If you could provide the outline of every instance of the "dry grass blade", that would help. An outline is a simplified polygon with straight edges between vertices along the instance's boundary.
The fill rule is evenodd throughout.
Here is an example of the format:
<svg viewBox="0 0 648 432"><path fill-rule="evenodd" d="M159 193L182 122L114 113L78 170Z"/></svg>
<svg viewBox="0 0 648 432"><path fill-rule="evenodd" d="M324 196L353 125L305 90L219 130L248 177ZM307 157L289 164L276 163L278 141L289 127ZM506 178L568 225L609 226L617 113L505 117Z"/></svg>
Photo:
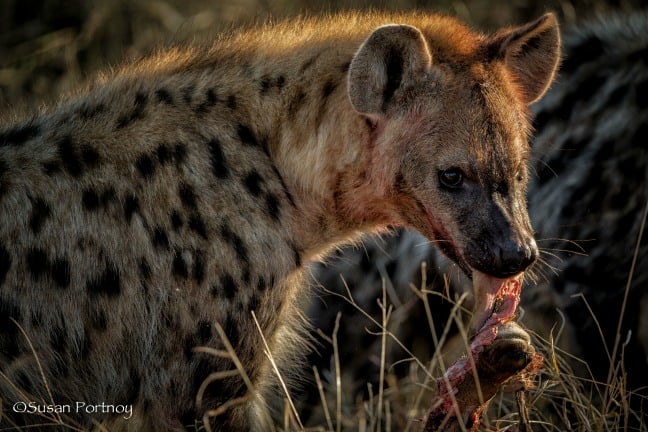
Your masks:
<svg viewBox="0 0 648 432"><path fill-rule="evenodd" d="M259 333L264 346L264 351L270 362L276 375L276 376L280 383L288 402L295 420L298 425L300 430L303 430L304 428L297 410L290 395L290 393L281 373L273 356L264 334L254 311L251 312L254 321Z"/></svg>
<svg viewBox="0 0 648 432"><path fill-rule="evenodd" d="M313 372L315 377L320 399L325 417L326 423L327 421L328 430L334 430L333 425L326 397L320 375L318 371L316 366L313 366Z"/></svg>
<svg viewBox="0 0 648 432"><path fill-rule="evenodd" d="M616 369L614 363L617 356L621 339L621 331L631 285L633 276L635 271L636 263L639 255L639 251L648 213L648 203L646 203L644 209L635 247L632 261L625 289L617 326L615 339L611 357L609 370L607 380L608 384L612 381L614 373ZM604 398L603 406L606 411L609 409L610 398L607 391ZM626 411L627 409L627 401L623 400L626 402Z"/></svg>

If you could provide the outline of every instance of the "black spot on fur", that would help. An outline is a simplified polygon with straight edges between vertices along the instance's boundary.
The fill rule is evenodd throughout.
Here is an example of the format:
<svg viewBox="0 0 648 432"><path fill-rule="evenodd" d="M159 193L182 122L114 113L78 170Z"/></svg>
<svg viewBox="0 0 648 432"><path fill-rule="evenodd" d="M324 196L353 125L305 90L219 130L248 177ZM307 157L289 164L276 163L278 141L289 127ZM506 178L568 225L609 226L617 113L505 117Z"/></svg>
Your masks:
<svg viewBox="0 0 648 432"><path fill-rule="evenodd" d="M79 338L75 347L74 353L75 357L82 360L86 360L91 352L92 348L92 341L86 334L85 329L83 334L79 336Z"/></svg>
<svg viewBox="0 0 648 432"><path fill-rule="evenodd" d="M68 260L63 258L59 258L52 261L51 266L51 272L52 278L59 288L67 288L70 284L70 264Z"/></svg>
<svg viewBox="0 0 648 432"><path fill-rule="evenodd" d="M195 87L194 85L190 85L182 90L183 99L186 104L191 104L193 98L194 90L195 92Z"/></svg>
<svg viewBox="0 0 648 432"><path fill-rule="evenodd" d="M272 168L275 175L280 182L282 186L284 192L292 207L296 207L296 205L292 195L288 189L283 179L283 178L277 169L276 166L272 165Z"/></svg>
<svg viewBox="0 0 648 432"><path fill-rule="evenodd" d="M393 188L396 191L401 194L407 194L410 189L410 188L402 172L403 171L398 171L395 177Z"/></svg>
<svg viewBox="0 0 648 432"><path fill-rule="evenodd" d="M210 340L212 336L212 325L210 321L202 320L197 323L196 329L196 339L200 345L206 345Z"/></svg>
<svg viewBox="0 0 648 432"><path fill-rule="evenodd" d="M187 149L185 145L181 143L179 143L175 145L173 155L176 167L179 168L185 162L187 155Z"/></svg>
<svg viewBox="0 0 648 432"><path fill-rule="evenodd" d="M144 93L140 91L139 91L135 93L134 106L137 107L144 107L146 104L148 100L148 96Z"/></svg>
<svg viewBox="0 0 648 432"><path fill-rule="evenodd" d="M171 213L170 217L172 226L175 231L182 227L183 223L184 223L182 217L178 211L174 209Z"/></svg>
<svg viewBox="0 0 648 432"><path fill-rule="evenodd" d="M22 336L17 325L12 321L14 320L19 323L21 322L21 312L19 306L11 301L3 299L0 303L0 333L0 352L8 358L11 359L16 358L20 353L20 346L19 341L21 340Z"/></svg>
<svg viewBox="0 0 648 432"><path fill-rule="evenodd" d="M121 292L121 287L120 276L115 266L110 264L108 264L102 273L88 279L86 286L87 291L92 295L102 295L110 297L117 297Z"/></svg>
<svg viewBox="0 0 648 432"><path fill-rule="evenodd" d="M248 126L242 124L238 124L237 133L239 138L241 142L247 145L252 146L259 147L259 142L257 138Z"/></svg>
<svg viewBox="0 0 648 432"><path fill-rule="evenodd" d="M283 75L279 75L276 80L276 85L279 90L282 90L285 84L285 78Z"/></svg>
<svg viewBox="0 0 648 432"><path fill-rule="evenodd" d="M317 60L320 57L321 53L317 53L303 63L299 70L300 74L303 73L313 65Z"/></svg>
<svg viewBox="0 0 648 432"><path fill-rule="evenodd" d="M1 132L0 133L0 146L15 145L20 145L28 141L37 137L40 133L40 126L34 124L30 122Z"/></svg>
<svg viewBox="0 0 648 432"><path fill-rule="evenodd" d="M194 267L193 276L197 283L202 283L204 279L205 273L205 262L204 253L201 251L197 251L194 255Z"/></svg>
<svg viewBox="0 0 648 432"><path fill-rule="evenodd" d="M227 318L223 329L230 343L235 347L238 345L240 338L239 326L234 318L230 314Z"/></svg>
<svg viewBox="0 0 648 432"><path fill-rule="evenodd" d="M9 167L6 161L2 159L0 159L0 179L9 171Z"/></svg>
<svg viewBox="0 0 648 432"><path fill-rule="evenodd" d="M255 311L255 312L259 310L260 300L260 296L259 298L258 294L253 294L255 295L251 296L249 300L247 305L248 311Z"/></svg>
<svg viewBox="0 0 648 432"><path fill-rule="evenodd" d="M11 256L8 250L2 245L0 245L0 287L4 282L7 274L11 268L12 260ZM1 313L0 316L1 318Z"/></svg>
<svg viewBox="0 0 648 432"><path fill-rule="evenodd" d="M164 88L160 88L155 92L156 100L163 103L168 105L172 105L174 104L173 97L170 92L166 89Z"/></svg>
<svg viewBox="0 0 648 432"><path fill-rule="evenodd" d="M189 218L188 223L188 227L193 231L200 235L203 239L207 240L208 238L206 228L203 220L198 215L194 215Z"/></svg>
<svg viewBox="0 0 648 432"><path fill-rule="evenodd" d="M290 117L294 116L297 112L304 104L306 100L306 93L300 89L297 93L292 99L289 103L287 110Z"/></svg>
<svg viewBox="0 0 648 432"><path fill-rule="evenodd" d="M194 110L197 114L204 114L208 112L210 108L214 107L218 102L218 96L213 88L208 88L205 93L205 100L197 106Z"/></svg>
<svg viewBox="0 0 648 432"><path fill-rule="evenodd" d="M235 251L239 260L245 263L249 263L247 249L241 238L235 233L231 231L228 226L221 226L221 234L224 239L231 244Z"/></svg>
<svg viewBox="0 0 648 432"><path fill-rule="evenodd" d="M16 385L16 387L20 389L25 389L30 387L31 383L30 375L24 370L20 369L15 373L14 378L12 384Z"/></svg>
<svg viewBox="0 0 648 432"><path fill-rule="evenodd" d="M84 166L82 160L75 147L70 136L68 135L60 138L57 142L58 152L64 167L67 172L74 177L78 177L82 175L84 171Z"/></svg>
<svg viewBox="0 0 648 432"><path fill-rule="evenodd" d="M27 267L32 276L33 280L40 280L45 274L49 272L50 265L49 260L45 251L39 248L33 248L26 254Z"/></svg>
<svg viewBox="0 0 648 432"><path fill-rule="evenodd" d="M326 100L333 92L336 88L337 87L337 83L335 81L329 80L324 85L322 89L322 99Z"/></svg>
<svg viewBox="0 0 648 432"><path fill-rule="evenodd" d="M112 187L108 187L101 193L100 198L100 202L101 206L106 207L112 202L116 201L116 192L114 188Z"/></svg>
<svg viewBox="0 0 648 432"><path fill-rule="evenodd" d="M191 210L197 210L197 198L195 193L190 184L182 183L179 188L179 194L181 201L185 207Z"/></svg>
<svg viewBox="0 0 648 432"><path fill-rule="evenodd" d="M55 351L59 354L64 354L67 349L67 341L68 337L64 329L60 327L54 327L50 333L50 344Z"/></svg>
<svg viewBox="0 0 648 432"><path fill-rule="evenodd" d="M137 92L135 96L134 107L132 111L119 117L116 125L117 129L121 129L126 127L132 124L132 123L145 117L145 110L148 99L147 95L141 92Z"/></svg>
<svg viewBox="0 0 648 432"><path fill-rule="evenodd" d="M81 149L81 157L85 165L92 168L97 166L100 161L100 156L96 149L89 146L83 146Z"/></svg>
<svg viewBox="0 0 648 432"><path fill-rule="evenodd" d="M174 255L172 266L173 275L179 278L186 279L189 277L188 267L186 262L182 256L181 251L177 250Z"/></svg>
<svg viewBox="0 0 648 432"><path fill-rule="evenodd" d="M135 163L136 167L140 173L143 178L147 179L151 178L154 173L155 169L155 161L148 155L142 155L137 159Z"/></svg>
<svg viewBox="0 0 648 432"><path fill-rule="evenodd" d="M32 310L30 322L33 327L41 327L43 324L43 315L41 311L39 310ZM1 352L3 350L1 349L0 349ZM1 318L0 321L1 323Z"/></svg>
<svg viewBox="0 0 648 432"><path fill-rule="evenodd" d="M144 280L149 280L151 276L151 269L146 258L142 257L140 260L139 265L139 271L140 277Z"/></svg>
<svg viewBox="0 0 648 432"><path fill-rule="evenodd" d="M136 92L134 106L143 109L146 105L148 100L148 96L144 93L140 92Z"/></svg>
<svg viewBox="0 0 648 432"><path fill-rule="evenodd" d="M164 144L161 144L156 150L156 154L158 161L161 165L163 165L171 161L173 156L171 150L169 146Z"/></svg>
<svg viewBox="0 0 648 432"><path fill-rule="evenodd" d="M31 230L34 234L38 234L40 231L44 222L49 218L51 214L51 210L49 206L42 198L38 198L33 202L29 225Z"/></svg>
<svg viewBox="0 0 648 432"><path fill-rule="evenodd" d="M350 67L350 61L347 61L340 66L340 70L344 73L346 74L348 71Z"/></svg>
<svg viewBox="0 0 648 432"><path fill-rule="evenodd" d="M212 88L207 89L205 96L206 98L206 103L213 105L217 103L218 101L218 97L214 89Z"/></svg>
<svg viewBox="0 0 648 432"><path fill-rule="evenodd" d="M269 91L272 86L272 81L270 77L266 75L261 78L260 83L260 91L262 95L264 95Z"/></svg>
<svg viewBox="0 0 648 432"><path fill-rule="evenodd" d="M227 164L225 156L222 150L222 147L220 143L217 139L213 139L207 143L210 153L210 159L212 167L212 171L215 177L220 179L224 179L229 177L230 173Z"/></svg>
<svg viewBox="0 0 648 432"><path fill-rule="evenodd" d="M99 197L96 191L92 189L85 189L82 194L82 203L84 208L89 211L95 211L99 206Z"/></svg>
<svg viewBox="0 0 648 432"><path fill-rule="evenodd" d="M124 202L124 215L127 222L131 221L133 214L139 211L139 202L137 198L133 195L128 195Z"/></svg>
<svg viewBox="0 0 648 432"><path fill-rule="evenodd" d="M265 291L267 289L267 285L265 279L261 276L260 275L257 281L257 290L261 292Z"/></svg>
<svg viewBox="0 0 648 432"><path fill-rule="evenodd" d="M260 196L261 190L261 186L265 180L260 176L258 172L253 170L244 177L243 182L246 187L251 194L256 197Z"/></svg>
<svg viewBox="0 0 648 432"><path fill-rule="evenodd" d="M168 250L170 246L169 240L167 234L162 227L159 226L154 229L153 238L153 244L157 249Z"/></svg>
<svg viewBox="0 0 648 432"><path fill-rule="evenodd" d="M103 308L97 308L90 316L89 322L91 327L96 330L101 332L106 331L108 327L109 319L106 312Z"/></svg>
<svg viewBox="0 0 648 432"><path fill-rule="evenodd" d="M267 210L270 215L275 221L279 221L280 215L280 204L278 198L273 193L268 193L266 196L266 206Z"/></svg>
<svg viewBox="0 0 648 432"><path fill-rule="evenodd" d="M241 281L246 285L250 284L251 278L251 274L250 267L249 263L243 263L241 271Z"/></svg>
<svg viewBox="0 0 648 432"><path fill-rule="evenodd" d="M78 109L77 112L78 115L85 120L89 120L106 111L106 106L103 104L91 105L84 103L81 108Z"/></svg>
<svg viewBox="0 0 648 432"><path fill-rule="evenodd" d="M301 260L301 254L299 250L295 244L292 244L291 247L293 252L294 260L296 267L300 267L302 263Z"/></svg>
<svg viewBox="0 0 648 432"><path fill-rule="evenodd" d="M237 100L235 95L232 94L228 96L227 103L227 107L232 110L236 110L237 106Z"/></svg>
<svg viewBox="0 0 648 432"><path fill-rule="evenodd" d="M46 175L51 176L55 175L61 171L61 166L59 162L57 161L49 161L42 164L43 170L44 171Z"/></svg>
<svg viewBox="0 0 648 432"><path fill-rule="evenodd" d="M134 368L129 371L129 384L127 389L125 389L125 395L118 400L124 400L126 405L132 405L136 404L140 396L141 388L141 378L139 374Z"/></svg>
<svg viewBox="0 0 648 432"><path fill-rule="evenodd" d="M227 299L232 300L236 294L237 288L233 278L230 274L226 274L221 277L220 284L223 291Z"/></svg>

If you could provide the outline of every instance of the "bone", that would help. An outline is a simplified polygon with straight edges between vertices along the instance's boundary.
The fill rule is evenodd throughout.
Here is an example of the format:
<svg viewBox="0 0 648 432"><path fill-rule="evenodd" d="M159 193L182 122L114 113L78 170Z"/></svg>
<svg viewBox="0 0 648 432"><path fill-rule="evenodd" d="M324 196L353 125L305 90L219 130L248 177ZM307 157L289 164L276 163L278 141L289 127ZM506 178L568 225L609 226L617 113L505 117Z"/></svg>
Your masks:
<svg viewBox="0 0 648 432"><path fill-rule="evenodd" d="M476 430L482 413L487 407L489 402L501 387L510 380L520 381L534 375L542 361L542 357L536 353L526 332L514 322L508 322L500 326L494 341L482 347L481 351L473 352L474 366L469 357L462 358L449 367L447 373L438 381L434 399L424 427L424 432L453 432L467 429Z"/></svg>
<svg viewBox="0 0 648 432"><path fill-rule="evenodd" d="M473 275L473 283L475 302L474 312L468 326L469 334L469 352L467 356L460 358L451 365L437 383L434 399L424 427L424 432L452 432L466 429L477 430L482 413L487 409L489 402L505 383L512 381L516 390L523 391L529 384L542 363L542 357L535 353L528 334L513 320L520 298L523 274L519 274L509 279L498 279L474 270ZM528 372L524 372L527 367L531 368Z"/></svg>

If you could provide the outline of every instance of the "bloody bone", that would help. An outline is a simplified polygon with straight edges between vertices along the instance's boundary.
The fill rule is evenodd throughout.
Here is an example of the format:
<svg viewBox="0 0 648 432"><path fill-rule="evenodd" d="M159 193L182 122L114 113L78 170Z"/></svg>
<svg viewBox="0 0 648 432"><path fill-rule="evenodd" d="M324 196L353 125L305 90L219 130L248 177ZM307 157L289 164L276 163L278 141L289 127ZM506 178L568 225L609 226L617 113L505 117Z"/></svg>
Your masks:
<svg viewBox="0 0 648 432"><path fill-rule="evenodd" d="M513 321L519 301L522 282L522 275L507 279L497 279L474 271L473 278L475 297L475 311L469 325L470 342L468 355L460 358L452 364L437 382L435 393L425 424L424 432L450 432L464 430L461 425L472 430L477 429L481 415L496 392L506 383L514 391L522 391L530 386L532 378L542 365L542 356L536 353L530 342L529 335Z"/></svg>

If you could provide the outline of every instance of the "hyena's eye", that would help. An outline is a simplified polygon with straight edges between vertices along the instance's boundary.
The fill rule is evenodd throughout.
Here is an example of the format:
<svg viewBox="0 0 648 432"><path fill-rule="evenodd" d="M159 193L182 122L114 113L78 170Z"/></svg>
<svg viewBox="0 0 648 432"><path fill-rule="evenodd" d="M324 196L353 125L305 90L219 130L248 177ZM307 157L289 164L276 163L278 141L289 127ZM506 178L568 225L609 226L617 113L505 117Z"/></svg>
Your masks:
<svg viewBox="0 0 648 432"><path fill-rule="evenodd" d="M460 168L450 168L449 169L443 170L439 172L439 178L441 185L447 188L452 189L456 189L460 187L463 183L464 179L464 175Z"/></svg>

